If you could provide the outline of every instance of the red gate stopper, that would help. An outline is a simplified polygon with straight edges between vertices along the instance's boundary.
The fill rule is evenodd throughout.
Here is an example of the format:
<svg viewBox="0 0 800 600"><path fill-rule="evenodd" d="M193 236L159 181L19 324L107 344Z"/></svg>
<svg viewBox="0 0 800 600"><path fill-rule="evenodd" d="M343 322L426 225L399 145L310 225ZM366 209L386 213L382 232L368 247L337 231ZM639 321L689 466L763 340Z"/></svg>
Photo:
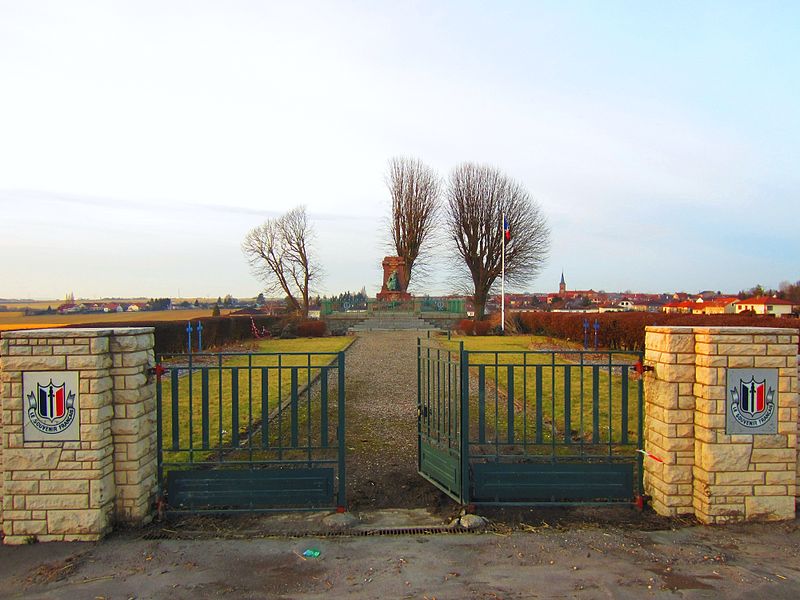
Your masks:
<svg viewBox="0 0 800 600"><path fill-rule="evenodd" d="M159 362L153 369L153 373L154 372L156 376L160 378L166 371L166 367L165 369Z"/></svg>
<svg viewBox="0 0 800 600"><path fill-rule="evenodd" d="M644 365L642 361L639 360L633 365L634 371L640 375L647 371L653 371L655 367Z"/></svg>

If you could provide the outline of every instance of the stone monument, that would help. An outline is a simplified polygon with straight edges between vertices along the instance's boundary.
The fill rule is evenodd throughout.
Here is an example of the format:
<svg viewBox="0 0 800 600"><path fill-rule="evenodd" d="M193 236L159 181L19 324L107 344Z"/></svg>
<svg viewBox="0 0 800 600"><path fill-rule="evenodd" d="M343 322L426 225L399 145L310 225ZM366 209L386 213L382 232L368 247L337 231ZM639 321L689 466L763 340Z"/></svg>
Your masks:
<svg viewBox="0 0 800 600"><path fill-rule="evenodd" d="M376 296L379 301L404 301L411 300L412 296L406 290L408 283L408 277L405 260L401 257L395 256L386 256L382 262L383 270L383 282L381 290Z"/></svg>

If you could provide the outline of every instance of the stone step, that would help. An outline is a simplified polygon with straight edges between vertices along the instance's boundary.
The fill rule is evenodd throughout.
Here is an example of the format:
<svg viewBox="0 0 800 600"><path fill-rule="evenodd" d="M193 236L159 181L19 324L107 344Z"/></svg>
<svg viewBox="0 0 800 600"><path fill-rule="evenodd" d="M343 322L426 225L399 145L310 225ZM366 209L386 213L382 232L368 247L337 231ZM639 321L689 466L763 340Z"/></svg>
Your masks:
<svg viewBox="0 0 800 600"><path fill-rule="evenodd" d="M390 317L386 314L380 314L371 317L349 328L349 330L354 332L365 331L383 331L406 330L429 331L438 329L436 327L415 316L408 314L391 315Z"/></svg>

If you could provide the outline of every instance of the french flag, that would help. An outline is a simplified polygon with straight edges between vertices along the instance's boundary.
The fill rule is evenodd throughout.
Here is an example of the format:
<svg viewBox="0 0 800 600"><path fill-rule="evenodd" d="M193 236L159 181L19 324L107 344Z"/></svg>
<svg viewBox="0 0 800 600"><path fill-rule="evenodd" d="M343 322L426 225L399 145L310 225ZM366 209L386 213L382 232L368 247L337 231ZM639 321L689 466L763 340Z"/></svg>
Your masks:
<svg viewBox="0 0 800 600"><path fill-rule="evenodd" d="M510 226L505 216L503 218L503 225L505 240L510 242L511 236Z"/></svg>

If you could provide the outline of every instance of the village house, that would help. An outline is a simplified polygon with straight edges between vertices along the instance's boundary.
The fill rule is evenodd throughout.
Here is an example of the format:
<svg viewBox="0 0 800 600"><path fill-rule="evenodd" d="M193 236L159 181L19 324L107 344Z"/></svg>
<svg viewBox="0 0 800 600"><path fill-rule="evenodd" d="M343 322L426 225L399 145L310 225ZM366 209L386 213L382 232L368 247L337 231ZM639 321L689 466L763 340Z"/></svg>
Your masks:
<svg viewBox="0 0 800 600"><path fill-rule="evenodd" d="M758 315L763 315L778 316L791 315L793 311L793 305L790 301L764 296L754 297L734 302L736 315L746 311Z"/></svg>

